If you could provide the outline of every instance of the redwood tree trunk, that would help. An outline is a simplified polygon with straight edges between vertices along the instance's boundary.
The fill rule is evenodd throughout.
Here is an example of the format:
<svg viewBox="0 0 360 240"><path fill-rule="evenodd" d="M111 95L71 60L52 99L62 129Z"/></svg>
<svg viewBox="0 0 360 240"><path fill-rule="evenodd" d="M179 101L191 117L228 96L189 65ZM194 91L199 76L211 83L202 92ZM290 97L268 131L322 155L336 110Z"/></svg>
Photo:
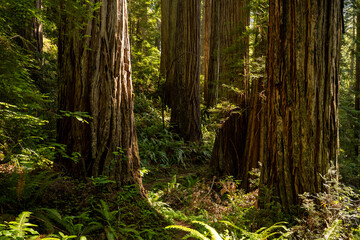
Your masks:
<svg viewBox="0 0 360 240"><path fill-rule="evenodd" d="M262 94L264 79L262 77L253 81L251 99L247 73L248 39L243 37L240 31L244 31L248 23L249 13L246 5L246 1L218 1L212 0L212 4L211 49L217 46L218 52L216 56L214 49L210 55L209 72L209 92L207 104L211 105L215 103L217 89L219 86L219 80L214 81L214 77L217 73L219 78L231 85L236 87L243 92L236 97L233 93L227 92L228 99L236 103L240 106L239 113L231 113L218 131L216 136L210 165L217 175L231 175L241 180L240 187L249 191L249 172L254 168L258 167L258 163L262 157L261 153L263 137L262 125L263 119L263 99ZM262 48L265 43L265 36L257 37L256 40L259 44L255 50L255 59L260 58L265 55ZM243 60L240 65L235 63L239 62L239 55ZM239 44L240 48L234 48L234 44ZM218 73L213 72L217 68ZM261 71L258 75L264 75ZM224 44L229 49L224 48Z"/></svg>
<svg viewBox="0 0 360 240"><path fill-rule="evenodd" d="M338 112L339 64L341 36L341 0L300 1L290 0L270 0L268 63L267 110L266 122L267 124L265 152L261 176L260 197L260 207L265 203L265 188L272 189L272 200L279 200L286 212L291 206L299 203L298 195L305 192L314 193L324 190L321 175L326 174L332 162L337 163L338 145Z"/></svg>
<svg viewBox="0 0 360 240"><path fill-rule="evenodd" d="M138 184L142 190L137 139L134 122L133 105L133 93L131 77L130 50L127 22L128 17L126 0L102 0L100 9L93 12L94 17L83 20L84 27L74 21L75 16L66 11L62 11L59 41L59 79L60 83L59 106L60 111L79 112L85 112L90 115L89 124L80 121L73 117L64 117L58 121L58 142L65 145L67 154L79 153L81 155L75 160L63 155L55 162L57 167L61 167L68 173L75 177L84 177L104 175L117 182L118 186L129 184ZM61 8L64 8L65 1L61 1Z"/></svg>
<svg viewBox="0 0 360 240"><path fill-rule="evenodd" d="M200 103L200 30L201 4L201 0L162 0L162 50L161 67L163 75L166 79L165 90L165 102L171 109L171 123L175 130L187 141L198 142L201 140Z"/></svg>
<svg viewBox="0 0 360 240"><path fill-rule="evenodd" d="M266 97L265 93L266 79L266 74L265 61L267 53L266 51L267 47L267 28L268 22L264 12L268 12L264 5L264 7L261 11L253 13L257 15L253 21L261 26L255 29L255 35L253 59L257 60L257 64L264 67L258 68L252 72L253 78L252 80L250 100L248 114L248 119L247 132L243 160L241 165L245 170L243 175L237 177L242 180L244 188L249 190L249 172L254 168L259 168L259 162L262 162L264 154L265 138L265 128L264 121L266 110Z"/></svg>
<svg viewBox="0 0 360 240"><path fill-rule="evenodd" d="M212 106L216 104L218 96L221 96L241 106L245 106L248 99L249 87L247 62L249 53L248 46L249 38L242 35L250 21L250 14L248 6L248 0L211 0L211 23L210 46L210 56L208 70L208 79L206 83L207 93L206 97L208 106ZM233 90L236 87L236 91Z"/></svg>
<svg viewBox="0 0 360 240"><path fill-rule="evenodd" d="M246 166L246 159L244 162L245 140L246 142L247 127L248 121L246 114L237 111L241 109L235 109L236 111L231 112L229 116L217 132L210 162L210 166L217 176L225 176L229 175L234 176L238 179L241 180L240 187L247 190L248 169Z"/></svg>
<svg viewBox="0 0 360 240"><path fill-rule="evenodd" d="M33 36L35 40L35 46L38 53L42 53L43 51L43 25L39 19L37 18L33 18ZM35 8L40 10L42 7L42 0L35 0L35 6L37 7Z"/></svg>
<svg viewBox="0 0 360 240"><path fill-rule="evenodd" d="M204 21L204 99L206 103L210 101L209 98L209 71L210 49L210 42L211 22L211 0L204 0L204 17L203 15Z"/></svg>

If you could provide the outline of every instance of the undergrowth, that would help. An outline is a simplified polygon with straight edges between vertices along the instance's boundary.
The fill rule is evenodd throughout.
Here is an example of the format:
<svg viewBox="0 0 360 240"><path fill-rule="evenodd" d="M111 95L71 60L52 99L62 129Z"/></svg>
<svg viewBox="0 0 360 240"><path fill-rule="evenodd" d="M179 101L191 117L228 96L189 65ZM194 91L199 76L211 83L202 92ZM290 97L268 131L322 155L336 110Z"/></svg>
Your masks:
<svg viewBox="0 0 360 240"><path fill-rule="evenodd" d="M140 156L142 165L146 167L157 165L166 168L176 165L181 165L186 169L187 165L196 164L203 164L207 162L211 154L211 144L207 142L201 144L189 143L185 142L175 133L170 130L169 121L169 113L164 108L164 114L162 114L161 99L151 99L140 93L135 99L135 111L136 123Z"/></svg>

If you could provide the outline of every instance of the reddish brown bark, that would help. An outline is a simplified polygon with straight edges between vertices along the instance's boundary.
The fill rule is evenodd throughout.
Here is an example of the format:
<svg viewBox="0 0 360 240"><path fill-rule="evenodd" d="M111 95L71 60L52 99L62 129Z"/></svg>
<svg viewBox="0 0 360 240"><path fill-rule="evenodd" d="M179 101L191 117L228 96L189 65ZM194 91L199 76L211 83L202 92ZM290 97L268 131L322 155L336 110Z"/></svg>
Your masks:
<svg viewBox="0 0 360 240"><path fill-rule="evenodd" d="M59 78L60 84L59 109L63 111L78 112L85 112L90 115L89 124L79 121L73 117L64 117L58 121L58 142L65 145L67 154L79 153L80 157L75 161L63 155L55 163L57 167L61 168L74 177L95 177L104 175L117 182L118 186L129 184L138 184L142 188L137 140L134 121L133 104L134 97L131 78L130 48L127 24L127 5L126 0L119 0L113 1L101 0L101 9L94 11L94 17L84 20L84 27L78 27L79 23L75 24L72 15L63 11L59 32ZM65 7L62 0L62 7Z"/></svg>
<svg viewBox="0 0 360 240"><path fill-rule="evenodd" d="M210 54L208 70L207 89L206 101L207 106L211 106L215 105L219 96L241 106L246 106L249 96L248 66L249 48L249 39L243 35L250 21L250 15L247 0L211 0L210 50ZM238 89L235 92L232 88Z"/></svg>
<svg viewBox="0 0 360 240"><path fill-rule="evenodd" d="M265 152L261 176L260 201L261 207L267 199L279 201L287 212L291 206L299 203L298 195L305 192L315 193L323 190L323 182L321 175L326 174L332 161L336 164L338 151L338 110L339 64L341 36L341 0L302 1L270 0L270 6L268 60L267 113L265 121L267 126ZM271 189L273 198L265 195L267 189Z"/></svg>
<svg viewBox="0 0 360 240"><path fill-rule="evenodd" d="M200 30L201 4L200 0L162 0L162 46L161 69L162 75L166 78L164 102L171 108L171 124L177 133L187 141L196 142L201 141L200 97Z"/></svg>

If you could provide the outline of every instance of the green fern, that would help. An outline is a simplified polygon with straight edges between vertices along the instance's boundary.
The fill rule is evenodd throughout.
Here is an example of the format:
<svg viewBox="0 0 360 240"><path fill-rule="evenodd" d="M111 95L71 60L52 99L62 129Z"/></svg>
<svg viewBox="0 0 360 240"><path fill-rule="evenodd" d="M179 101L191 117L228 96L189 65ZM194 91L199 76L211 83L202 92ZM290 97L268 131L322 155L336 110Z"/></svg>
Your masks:
<svg viewBox="0 0 360 240"><path fill-rule="evenodd" d="M34 230L31 228L29 227L36 227L37 225L29 223L29 218L31 214L31 212L22 212L16 219L16 221L13 221L9 222L9 228L15 232L16 232L16 237L23 238L29 233L33 235L38 235L38 232Z"/></svg>
<svg viewBox="0 0 360 240"><path fill-rule="evenodd" d="M291 232L287 229L284 222L280 222L273 225L267 228L265 227L258 230L255 233L249 232L247 230L240 228L236 226L232 223L227 221L221 221L221 222L238 230L241 232L241 239L260 240L265 240L276 235L281 235L277 238L271 238L274 239L286 239L286 237L290 236ZM203 226L206 230L205 235L197 230L186 227L179 225L172 225L165 228L170 229L175 229L184 231L189 233L183 238L185 239L191 237L202 240L221 240L228 239L226 240L235 239L235 237L229 237L229 230L225 230L225 235L223 239L218 232L213 228L207 224L199 221L193 221L191 222ZM284 233L278 230L282 229L286 232ZM210 238L207 237L209 234Z"/></svg>
<svg viewBox="0 0 360 240"><path fill-rule="evenodd" d="M211 238L211 240L222 240L222 239L215 229L208 225L202 222L198 221L192 221L192 223L194 223L204 226L206 229L207 230L209 231Z"/></svg>
<svg viewBox="0 0 360 240"><path fill-rule="evenodd" d="M46 226L49 226L48 229L54 229L54 227L61 230L61 231L65 232L71 236L80 237L80 239L86 235L90 235L92 233L102 229L102 224L95 222L86 223L85 225L81 223L74 223L74 219L77 218L81 220L87 219L87 212L83 213L77 217L69 216L62 217L59 212L55 209L42 208L41 211L46 212L43 214L37 214L37 216L45 222ZM63 236L59 233L61 238ZM69 238L69 236L63 235L65 236Z"/></svg>
<svg viewBox="0 0 360 240"><path fill-rule="evenodd" d="M179 225L169 225L171 226L167 226L166 229L174 229L184 231L189 233L183 238L186 239L192 237L201 240L211 240L204 235L198 231L190 228Z"/></svg>
<svg viewBox="0 0 360 240"><path fill-rule="evenodd" d="M278 240L282 239L285 239L293 233L285 226L286 222L279 222L269 227L264 227L259 229L254 233L248 231L237 226L230 222L226 221L220 221L223 223L236 229L240 231L243 237L242 239L246 239L261 240L267 239L276 235L281 235L277 238L273 238ZM281 229L284 230L284 233L280 231Z"/></svg>
<svg viewBox="0 0 360 240"><path fill-rule="evenodd" d="M0 240L6 240L11 239L22 240L26 239L31 240L37 239L39 235L39 233L32 228L30 227L36 227L36 225L29 223L29 218L31 214L31 212L23 212L15 219L17 220L6 223L8 222L4 222L7 224L0 224Z"/></svg>
<svg viewBox="0 0 360 240"><path fill-rule="evenodd" d="M189 233L183 238L186 239L190 237L196 238L202 240L223 240L220 236L215 229L208 225L202 222L198 221L192 221L192 223L197 224L203 226L207 230L206 235L203 234L196 230L186 227L179 225L171 225L166 227L166 229L176 229L184 231ZM210 239L207 237L205 237L209 234L210 235Z"/></svg>
<svg viewBox="0 0 360 240"><path fill-rule="evenodd" d="M332 225L330 227L325 230L323 238L317 239L319 240L323 240L338 239L337 232L338 232L338 228L342 223L342 221L338 219L339 220L334 221Z"/></svg>

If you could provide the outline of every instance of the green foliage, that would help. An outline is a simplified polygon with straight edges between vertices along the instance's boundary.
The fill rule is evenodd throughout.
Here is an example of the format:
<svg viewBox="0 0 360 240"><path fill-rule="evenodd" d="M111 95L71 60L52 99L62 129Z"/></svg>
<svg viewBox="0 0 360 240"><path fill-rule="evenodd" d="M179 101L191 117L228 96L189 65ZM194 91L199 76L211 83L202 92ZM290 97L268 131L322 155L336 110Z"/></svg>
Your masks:
<svg viewBox="0 0 360 240"><path fill-rule="evenodd" d="M151 92L155 91L159 84L158 81L159 77L160 57L160 1L158 0L131 0L128 5L129 11L129 29L131 45L132 72L133 82L136 88L144 91Z"/></svg>
<svg viewBox="0 0 360 240"><path fill-rule="evenodd" d="M207 231L205 234L203 234L196 230L186 227L179 225L171 225L166 227L166 228L171 229L176 229L188 232L188 234L182 239L186 239L190 237L196 238L202 240L222 240L222 239L215 229L208 225L202 222L196 221L192 221L192 223L198 224L204 227ZM210 235L210 238L209 238L205 236Z"/></svg>
<svg viewBox="0 0 360 240"><path fill-rule="evenodd" d="M326 191L314 195L306 193L301 196L303 202L302 206L306 213L305 217L298 220L299 224L292 228L298 238L310 239L346 239L358 237L357 232L352 230L359 228L360 204L359 206L360 196L351 189L343 184L338 182L336 175L336 171L332 167L324 178Z"/></svg>
<svg viewBox="0 0 360 240"><path fill-rule="evenodd" d="M44 53L39 52L36 46L36 41L32 34L32 25L35 20L40 21L42 14L41 10L37 9L33 1L20 0L8 1L0 0L0 160L2 163L10 161L19 167L20 165L27 168L31 168L37 165L49 165L54 154L51 150L47 141L52 141L54 137L53 125L55 118L52 110L55 108L53 102L56 90L54 85L56 77L56 71L54 64L56 61L56 51L52 52L47 52L47 48L44 48ZM48 93L53 97L48 97Z"/></svg>
<svg viewBox="0 0 360 240"><path fill-rule="evenodd" d="M239 231L238 235L226 229L223 234L219 233L212 227L205 223L198 221L192 221L192 223L198 224L205 228L205 231L202 233L199 231L180 225L171 225L166 228L172 229L176 229L184 231L189 233L182 239L193 237L202 240L234 240L238 239L261 240L271 238L271 239L285 239L291 235L291 231L285 227L284 222L277 223L267 228L265 227L262 228L253 233L241 228L236 226L230 222L226 221L221 222ZM284 232L279 231L283 230ZM277 238L274 237L278 236Z"/></svg>
<svg viewBox="0 0 360 240"><path fill-rule="evenodd" d="M356 81L356 60L359 56L359 54L356 50L356 30L358 22L357 23L356 16L359 10L359 6L358 1L346 0L344 2L344 24L345 30L342 38L340 68L340 72L339 117L340 127L339 131L340 141L339 169L345 183L356 188L360 186L359 156L356 156L355 148L359 146L359 141L355 136L355 132L360 128L360 114L358 110L355 110L355 96L359 96L359 93L355 91Z"/></svg>
<svg viewBox="0 0 360 240"><path fill-rule="evenodd" d="M92 220L89 216L88 212L81 213L79 216L66 216L62 217L59 212L55 209L42 208L36 210L37 212L36 216L44 222L46 223L48 230L54 231L56 228L59 232L57 236L64 237L64 233L68 234L74 238L80 239L86 235L89 235L96 232L102 228L101 224Z"/></svg>
<svg viewBox="0 0 360 240"><path fill-rule="evenodd" d="M30 227L35 227L36 225L29 223L29 219L31 212L22 212L16 219L15 221L12 221L8 223L9 231L4 233L1 233L6 236L10 236L14 237L14 239L20 238L20 239L25 237L27 235L36 235L39 233Z"/></svg>
<svg viewBox="0 0 360 240"><path fill-rule="evenodd" d="M34 240L39 239L39 233L31 227L37 227L37 225L30 223L29 222L29 218L31 214L31 212L22 212L16 219L15 221L5 222L7 224L0 224L0 239L3 240L11 239L20 240ZM47 237L41 239L48 240L65 240L73 238L76 238L76 236L68 236L60 232L59 233L58 235L51 235ZM86 236L79 239L82 240L86 240Z"/></svg>
<svg viewBox="0 0 360 240"><path fill-rule="evenodd" d="M27 109L18 107L4 102L0 102L0 151L4 153L5 162L11 161L15 163L18 167L25 166L29 168L33 165L40 164L49 164L49 160L40 153L46 148L45 141L48 138L47 133L41 130L48 122L48 121L34 116L27 113Z"/></svg>
<svg viewBox="0 0 360 240"><path fill-rule="evenodd" d="M8 211L24 209L30 209L35 207L39 203L44 201L43 195L54 182L58 174L45 170L39 171L39 173L35 171L31 172L24 172L8 174L3 174L0 178L2 183L0 187L0 190L2 193L0 197L0 206L2 207L7 206Z"/></svg>
<svg viewBox="0 0 360 240"><path fill-rule="evenodd" d="M135 112L140 158L143 166L149 166L155 164L164 167L168 167L172 165L181 165L185 167L190 163L199 163L207 161L210 157L211 151L211 145L205 145L188 144L183 141L179 136L168 129L168 117L163 121L160 111L161 101L158 99L149 99L143 94L139 94L135 99Z"/></svg>

